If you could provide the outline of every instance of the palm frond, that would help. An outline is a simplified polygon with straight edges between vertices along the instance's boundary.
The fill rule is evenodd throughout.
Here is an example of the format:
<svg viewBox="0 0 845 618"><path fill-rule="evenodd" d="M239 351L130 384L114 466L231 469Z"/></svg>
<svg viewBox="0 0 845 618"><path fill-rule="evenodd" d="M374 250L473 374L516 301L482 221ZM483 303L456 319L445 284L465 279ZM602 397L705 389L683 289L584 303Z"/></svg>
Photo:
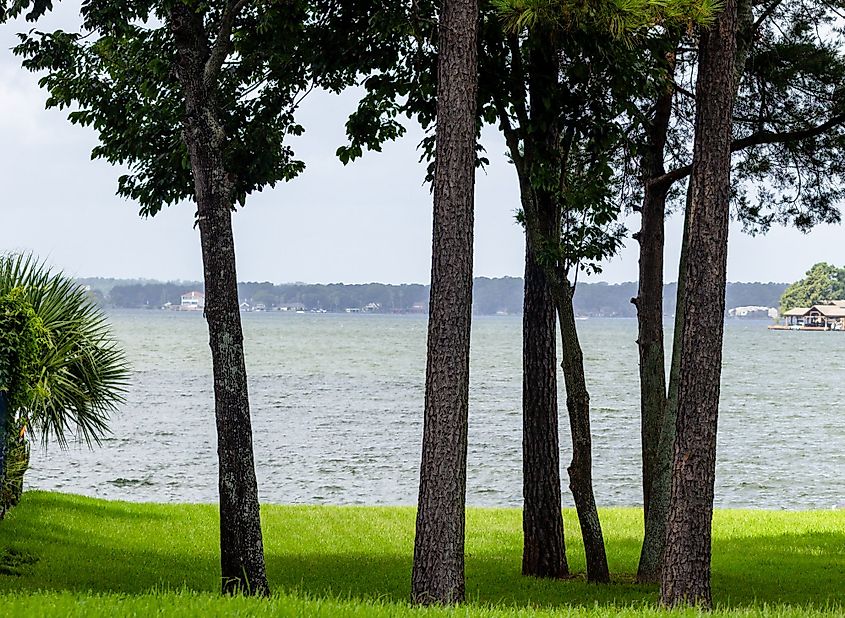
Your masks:
<svg viewBox="0 0 845 618"><path fill-rule="evenodd" d="M40 435L45 444L50 437L54 439L64 447L72 436L84 440L89 446L99 442L108 431L109 416L123 400L128 384L129 371L125 357L113 336L104 314L90 298L85 288L60 272L55 272L29 254L0 255L0 296L15 288L23 288L27 300L41 320L49 336L49 343L31 399L23 412L29 426Z"/></svg>

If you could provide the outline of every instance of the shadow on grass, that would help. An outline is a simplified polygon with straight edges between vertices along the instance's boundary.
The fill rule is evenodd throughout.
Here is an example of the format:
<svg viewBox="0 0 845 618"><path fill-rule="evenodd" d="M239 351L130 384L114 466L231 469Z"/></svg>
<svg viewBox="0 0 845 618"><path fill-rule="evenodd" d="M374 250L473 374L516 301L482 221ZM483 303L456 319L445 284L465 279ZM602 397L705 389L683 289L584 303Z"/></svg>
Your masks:
<svg viewBox="0 0 845 618"><path fill-rule="evenodd" d="M714 546L714 600L719 606L735 608L758 606L762 604L823 607L845 605L845 530L842 534L818 533L756 537L717 542ZM583 572L568 580L558 581L521 577L518 556L475 555L467 559L467 600L486 604L528 607L623 605L655 604L658 599L658 586L634 584L635 565L628 571L614 573L614 582L608 585L587 584ZM342 555L268 555L268 573L274 586L319 597L379 598L397 602L408 601L412 557L405 555L346 554ZM611 541L608 545L608 553L631 550Z"/></svg>
<svg viewBox="0 0 845 618"><path fill-rule="evenodd" d="M218 591L217 519L214 508L126 506L71 497L36 495L26 500L6 521L0 522L0 551L24 551L38 559L12 575L0 575L0 590L46 590L128 594L178 588L210 592ZM330 548L346 546L357 530L353 518L361 512L333 512L329 528L279 510L267 536L267 569L272 589L319 597L377 599L401 603L407 601L410 583L412 519L371 538L351 551ZM719 539L714 543L714 598L721 607L735 607L784 604L796 606L845 606L845 529L841 532L812 532ZM616 584L600 586L585 583L583 576L563 581L539 580L520 576L520 534L518 525L499 538L486 538L482 530L475 531L476 540L468 543L467 570L467 597L472 602L521 607L536 607L653 604L657 598L657 587L632 584L640 540L608 533L608 555L615 559ZM287 540L291 538L325 538L331 528L339 542L320 545L329 549L319 551ZM579 538L568 539L574 567L584 564Z"/></svg>

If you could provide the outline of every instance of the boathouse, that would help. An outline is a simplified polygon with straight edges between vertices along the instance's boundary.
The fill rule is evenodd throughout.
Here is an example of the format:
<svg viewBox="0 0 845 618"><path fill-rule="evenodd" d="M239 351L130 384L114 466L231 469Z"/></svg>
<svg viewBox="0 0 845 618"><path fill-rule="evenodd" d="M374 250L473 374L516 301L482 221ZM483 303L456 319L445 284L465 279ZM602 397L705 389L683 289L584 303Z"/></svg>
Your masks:
<svg viewBox="0 0 845 618"><path fill-rule="evenodd" d="M769 328L777 329L800 330L832 330L845 331L845 300L838 300L834 301L827 301L808 307L793 308L782 315L783 323Z"/></svg>

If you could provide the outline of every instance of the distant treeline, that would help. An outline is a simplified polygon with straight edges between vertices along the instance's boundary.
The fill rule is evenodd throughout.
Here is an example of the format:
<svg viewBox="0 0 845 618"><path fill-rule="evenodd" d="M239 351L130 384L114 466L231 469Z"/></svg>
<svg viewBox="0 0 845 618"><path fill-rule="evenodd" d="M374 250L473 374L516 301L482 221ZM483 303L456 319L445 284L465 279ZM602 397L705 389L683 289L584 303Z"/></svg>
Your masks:
<svg viewBox="0 0 845 618"><path fill-rule="evenodd" d="M361 284L273 284L269 282L247 282L239 284L239 298L251 307L261 304L268 310L279 308L343 312L347 310L364 310L380 313L424 313L428 311L429 286L419 284L390 285L377 283ZM108 281L109 285L102 285L103 280L89 279L84 281L104 305L119 308L159 308L168 303L178 305L183 293L203 289L200 282L132 282ZM598 317L635 317L635 309L629 300L637 294L637 283L632 282L623 284L579 283L575 297L575 310L578 315ZM475 278L474 289L474 313L480 315L521 314L523 283L520 277L491 278ZM777 307L787 283L728 283L727 288L726 309L751 305ZM676 283L665 286L664 312L669 316L675 313Z"/></svg>

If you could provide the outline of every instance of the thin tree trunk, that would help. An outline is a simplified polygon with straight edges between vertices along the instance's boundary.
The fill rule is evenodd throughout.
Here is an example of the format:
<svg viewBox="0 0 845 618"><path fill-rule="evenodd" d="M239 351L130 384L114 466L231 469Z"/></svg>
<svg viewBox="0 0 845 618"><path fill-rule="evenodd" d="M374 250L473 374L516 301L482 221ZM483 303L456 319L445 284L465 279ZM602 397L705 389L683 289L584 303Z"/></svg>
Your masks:
<svg viewBox="0 0 845 618"><path fill-rule="evenodd" d="M252 433L238 296L235 251L231 220L233 200L231 182L223 161L223 148L226 137L217 117L213 92L209 92L203 78L203 70L209 53L207 40L200 17L185 5L177 3L171 11L171 24L177 48L177 70L186 103L183 125L183 138L188 149L194 181L197 216L203 260L205 289L205 315L208 325L214 379L215 411L218 440L220 534L222 587L223 593L270 594L266 576L253 452Z"/></svg>
<svg viewBox="0 0 845 618"><path fill-rule="evenodd" d="M569 485L575 504L585 550L588 582L607 583L610 579L603 536L592 485L592 466L590 412L590 399L586 385L583 356L578 337L572 300L574 292L570 289L555 289L555 295L562 345L562 367L565 383L573 449L572 460L568 470L570 481Z"/></svg>
<svg viewBox="0 0 845 618"><path fill-rule="evenodd" d="M645 190L642 208L642 226L637 238L640 246L638 297L634 299L637 310L640 383L641 387L641 435L643 470L644 537L637 576L639 582L659 582L665 538L666 509L661 508L654 512L650 508L653 502L662 507L668 506L671 469L659 467L661 439L667 422L666 408L667 404L665 356L663 325L663 302L664 230L667 189L654 187L647 181L665 174L664 158L666 141L671 117L674 86L670 81L657 102L655 115L650 128L647 150L642 162ZM674 51L665 57L670 80L674 72Z"/></svg>
<svg viewBox="0 0 845 618"><path fill-rule="evenodd" d="M717 423L721 372L729 217L731 116L735 92L735 68L737 17L736 0L727 0L713 27L702 31L700 42L694 151L688 214L688 250L684 280L684 326L681 335L681 352L678 391L678 405L669 519L661 589L661 602L667 606L690 603L706 607L712 606L711 581L711 529L714 495Z"/></svg>
<svg viewBox="0 0 845 618"><path fill-rule="evenodd" d="M657 583L660 579L663 566L672 482L672 466L677 416L677 398L681 351L681 337L684 321L683 303L684 295L684 284L683 277L679 276L676 293L676 311L674 320L673 339L668 393L661 430L653 463L650 507L646 521L645 537L642 547L637 579L642 583ZM688 219L685 213L684 222L684 230L680 258L679 273L685 272L688 247Z"/></svg>
<svg viewBox="0 0 845 618"><path fill-rule="evenodd" d="M556 310L544 270L537 262L526 242L523 321L523 525L524 542L522 568L522 575L551 578L563 578L569 574L566 558L564 532L561 511L561 491L556 368Z"/></svg>
<svg viewBox="0 0 845 618"><path fill-rule="evenodd" d="M8 454L7 451L7 433L11 424L10 420L11 412L9 401L8 393L4 391L0 391L0 519L4 518L7 508L12 505L7 504L3 496L2 487L6 479L6 470Z"/></svg>
<svg viewBox="0 0 845 618"><path fill-rule="evenodd" d="M471 325L477 70L476 44L478 13L477 0L445 0L440 13L438 71L432 267L428 337L423 443L412 577L412 602L422 604L463 602L465 596L464 549L470 329Z"/></svg>

